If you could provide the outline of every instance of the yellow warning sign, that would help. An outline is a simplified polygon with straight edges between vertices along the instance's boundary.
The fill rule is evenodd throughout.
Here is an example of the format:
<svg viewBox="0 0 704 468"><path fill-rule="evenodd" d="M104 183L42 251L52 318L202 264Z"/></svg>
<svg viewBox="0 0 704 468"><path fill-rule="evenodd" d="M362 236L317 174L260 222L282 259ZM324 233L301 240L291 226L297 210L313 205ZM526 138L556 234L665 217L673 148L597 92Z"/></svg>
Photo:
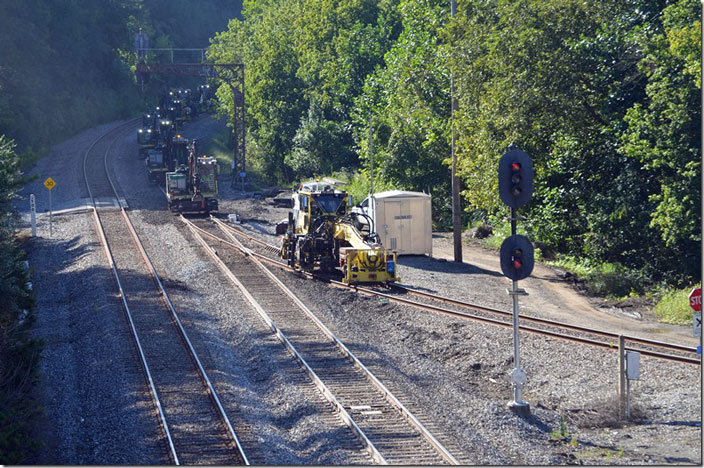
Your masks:
<svg viewBox="0 0 704 468"><path fill-rule="evenodd" d="M44 185L51 191L56 184L54 180L50 177L49 177L44 181Z"/></svg>

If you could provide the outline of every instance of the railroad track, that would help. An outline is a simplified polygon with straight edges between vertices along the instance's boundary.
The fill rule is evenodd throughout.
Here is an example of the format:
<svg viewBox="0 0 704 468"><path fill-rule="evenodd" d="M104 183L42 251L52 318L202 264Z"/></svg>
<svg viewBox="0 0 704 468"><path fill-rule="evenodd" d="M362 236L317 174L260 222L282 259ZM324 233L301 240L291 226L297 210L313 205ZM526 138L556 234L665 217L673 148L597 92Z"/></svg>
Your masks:
<svg viewBox="0 0 704 468"><path fill-rule="evenodd" d="M176 464L242 465L248 462L235 431L205 370L131 222L107 169L107 158L117 138L134 127L137 120L132 120L112 130L93 142L84 155L84 180L88 194L94 206L93 213L98 232L116 282L125 312L131 336L134 341L161 427L169 458Z"/></svg>
<svg viewBox="0 0 704 468"><path fill-rule="evenodd" d="M417 417L408 410L377 377L372 374L354 355L263 263L260 258L233 236L221 222L204 220L196 222L180 217L196 239L229 279L236 285L259 314L294 356L338 413L341 418L360 440L377 463L412 465L458 464L457 460ZM233 250L219 250L223 243Z"/></svg>
<svg viewBox="0 0 704 468"><path fill-rule="evenodd" d="M507 327L512 327L512 312L501 310L437 295L400 285L392 284L383 290L374 287L358 286L350 286L340 282L305 273L310 276L327 282L333 286L351 289L363 294L381 297L393 302L433 312L452 316L464 320L472 320ZM596 347L617 351L620 335L613 332L578 326L542 318L521 315L519 321L519 330ZM671 361L700 365L701 360L695 348L633 336L624 335L627 350L639 352L644 355ZM223 228L235 235L257 245L266 255L261 253L255 254L261 259L281 268L293 271L288 265L273 257L279 253L279 247L269 244L230 225L220 222ZM421 300L409 299L410 295Z"/></svg>

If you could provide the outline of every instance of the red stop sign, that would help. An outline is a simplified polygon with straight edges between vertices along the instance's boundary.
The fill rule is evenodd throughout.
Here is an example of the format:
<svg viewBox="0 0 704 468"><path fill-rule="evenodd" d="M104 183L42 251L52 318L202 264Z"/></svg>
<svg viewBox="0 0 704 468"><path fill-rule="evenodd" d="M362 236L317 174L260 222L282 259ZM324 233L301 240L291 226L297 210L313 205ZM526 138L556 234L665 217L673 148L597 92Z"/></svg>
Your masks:
<svg viewBox="0 0 704 468"><path fill-rule="evenodd" d="M694 288L689 296L689 303L691 308L696 312L701 312L701 304L702 306L701 297L701 288Z"/></svg>

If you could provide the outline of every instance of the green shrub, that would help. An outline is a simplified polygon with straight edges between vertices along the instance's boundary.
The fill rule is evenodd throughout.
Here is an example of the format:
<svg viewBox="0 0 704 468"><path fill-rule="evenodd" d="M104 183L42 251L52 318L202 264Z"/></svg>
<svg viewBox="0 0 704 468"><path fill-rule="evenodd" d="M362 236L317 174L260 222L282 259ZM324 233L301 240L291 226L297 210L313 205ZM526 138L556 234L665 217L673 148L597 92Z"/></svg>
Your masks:
<svg viewBox="0 0 704 468"><path fill-rule="evenodd" d="M673 289L665 290L660 293L660 299L655 306L654 311L660 322L681 325L688 325L692 323L693 311L689 305L689 301L688 297L692 289L691 286L684 289Z"/></svg>
<svg viewBox="0 0 704 468"><path fill-rule="evenodd" d="M589 270L585 278L587 288L591 294L600 296L621 297L627 296L633 293L642 293L644 280L639 273L628 269L619 263L615 262L613 263L602 263Z"/></svg>
<svg viewBox="0 0 704 468"><path fill-rule="evenodd" d="M510 222L504 221L497 224L493 224L492 234L483 240L483 245L489 248L499 250L505 238L509 237L511 234L511 227ZM542 250L534 245L534 259L536 262L543 261L543 255ZM517 234L525 236L532 240L525 229L518 223L517 230Z"/></svg>
<svg viewBox="0 0 704 468"><path fill-rule="evenodd" d="M348 181L344 188L347 193L353 196L355 204L359 204L369 195L370 187L370 181L368 171L363 170L353 173L337 174L337 178L335 175L331 177ZM375 193L391 190L397 188L392 185L381 180L377 177L374 182L374 189Z"/></svg>
<svg viewBox="0 0 704 468"><path fill-rule="evenodd" d="M630 270L618 262L608 263L599 263L590 259L568 256L561 256L557 259L547 262L548 265L566 270L576 276L583 284L589 293L598 296L617 298L644 293L647 282L640 272Z"/></svg>

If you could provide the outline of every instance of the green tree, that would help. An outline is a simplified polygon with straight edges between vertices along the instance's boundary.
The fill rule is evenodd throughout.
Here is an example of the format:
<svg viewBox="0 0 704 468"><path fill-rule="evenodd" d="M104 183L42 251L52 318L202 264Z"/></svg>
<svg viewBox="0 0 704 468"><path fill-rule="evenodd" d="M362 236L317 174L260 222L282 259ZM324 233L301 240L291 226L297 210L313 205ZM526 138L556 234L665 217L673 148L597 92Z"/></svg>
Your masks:
<svg viewBox="0 0 704 468"><path fill-rule="evenodd" d="M358 131L357 136L367 169L371 163L367 136L370 113L372 117L375 178L398 188L422 191L431 189L433 196L435 218L446 224L450 221L449 198L449 171L444 162L450 154L449 138L450 126L449 70L447 66L447 54L439 35L450 14L445 1L400 1L398 8L401 20L401 32L395 44L384 57L385 67L379 67L366 81L363 95L358 98L355 112Z"/></svg>
<svg viewBox="0 0 704 468"><path fill-rule="evenodd" d="M283 0L279 2L265 1L245 1L242 13L244 20L232 19L228 30L217 35L212 42L209 56L217 61L245 63L245 96L247 108L248 161L275 180L290 180L293 172L284 163L284 158L291 150L294 137L307 105L303 95L304 82L297 76L298 59L292 39L299 33L294 25L295 18L300 15L300 2L296 0ZM230 88L221 86L218 92L222 114L231 116L233 107Z"/></svg>
<svg viewBox="0 0 704 468"><path fill-rule="evenodd" d="M460 171L468 189L464 192L471 209L481 209L493 214L504 211L496 192L496 162L510 142L532 154L536 168L535 196L529 207L529 227L534 238L544 249L568 253L600 261L617 262L645 272L655 279L679 269L671 260L673 251L660 241L651 218L659 190L657 176L635 151L627 151L622 136L628 125L634 125L629 108L638 109L651 98L652 78L643 62L647 43L660 51L664 48L654 38L664 34L663 3L646 1L534 1L480 0L463 3L459 19L448 31L456 38L454 66L460 98ZM685 23L692 25L692 15Z"/></svg>
<svg viewBox="0 0 704 468"><path fill-rule="evenodd" d="M701 42L700 3L695 0L679 0L662 11L662 28L655 34L643 36L644 57L639 63L639 69L647 78L646 99L629 108L625 120L628 127L622 136L622 152L643 165L655 185L649 196L649 201L655 205L649 212L651 229L655 230L664 244L658 242L667 257L660 266L667 271L679 271L685 282L699 276L699 257L693 253L698 252L701 239L700 193L701 155L701 108L700 104L701 82Z"/></svg>
<svg viewBox="0 0 704 468"><path fill-rule="evenodd" d="M19 158L13 150L14 143L4 136L0 136L0 298L0 371L0 443L0 464L19 464L25 461L26 452L30 443L30 420L37 412L36 405L28 402L28 377L33 375L38 351L37 343L22 335L28 326L20 323L21 312L32 308L32 297L25 285L28 280L28 274L23 267L21 261L23 257L15 239L14 211L11 203L21 182L21 173L19 167Z"/></svg>
<svg viewBox="0 0 704 468"><path fill-rule="evenodd" d="M281 181L288 182L294 177L304 177L325 171L358 166L351 113L355 97L360 94L366 76L383 61L383 55L392 42L394 0L358 0L347 2L333 2L328 0L249 1L244 3L242 20L231 21L227 32L217 35L211 47L210 56L219 61L241 60L246 66L246 88L248 145L248 160L262 171ZM229 90L221 87L220 91L223 113L230 114Z"/></svg>

